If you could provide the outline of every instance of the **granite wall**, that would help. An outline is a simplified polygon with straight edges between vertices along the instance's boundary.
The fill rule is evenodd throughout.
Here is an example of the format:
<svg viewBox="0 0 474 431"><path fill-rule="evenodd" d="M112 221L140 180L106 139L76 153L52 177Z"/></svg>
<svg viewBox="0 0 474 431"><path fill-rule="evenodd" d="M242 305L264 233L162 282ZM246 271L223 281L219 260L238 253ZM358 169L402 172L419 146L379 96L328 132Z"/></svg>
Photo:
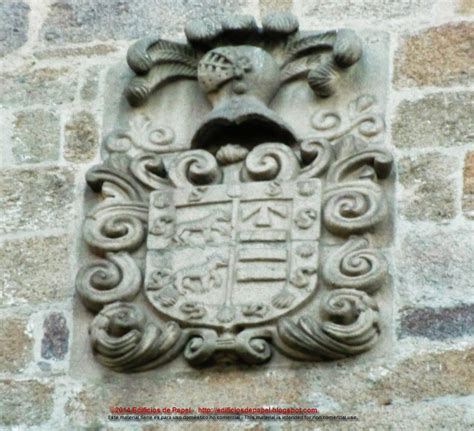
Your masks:
<svg viewBox="0 0 474 431"><path fill-rule="evenodd" d="M60 0L3 0L0 4L0 316L0 429L161 429L165 424L112 423L107 421L108 408L113 405L224 406L317 406L322 414L358 415L360 422L318 423L318 429L464 430L474 425L474 237L474 107L473 103L474 3L470 0ZM319 364L299 364L283 367L193 369L173 366L137 376L107 372L88 375L86 361L79 374L71 360L71 352L83 346L73 337L75 321L85 313L74 294L74 278L81 259L78 254L87 169L98 161L102 118L106 108L105 79L108 69L122 61L132 40L151 34L180 39L186 17L232 12L253 14L258 18L269 11L288 9L298 16L302 29L324 29L345 26L357 29L385 31L390 40L391 80L387 110L387 143L397 158L395 235L390 262L394 301L393 330L390 354ZM292 424L225 424L226 428L292 429ZM194 425L194 429L222 429L223 423ZM314 424L298 423L296 429L315 429Z"/></svg>

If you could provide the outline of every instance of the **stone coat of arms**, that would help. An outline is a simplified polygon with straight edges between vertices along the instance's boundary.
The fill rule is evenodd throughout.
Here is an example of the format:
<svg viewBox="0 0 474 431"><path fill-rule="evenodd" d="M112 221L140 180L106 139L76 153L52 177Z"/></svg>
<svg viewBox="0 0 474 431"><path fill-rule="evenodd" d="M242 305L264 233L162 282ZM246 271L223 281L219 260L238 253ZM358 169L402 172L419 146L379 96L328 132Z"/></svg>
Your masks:
<svg viewBox="0 0 474 431"><path fill-rule="evenodd" d="M87 172L87 182L99 199L84 221L83 238L97 259L81 268L77 277L77 292L86 308L97 314L90 325L91 346L99 363L118 371L140 371L154 368L182 354L191 365L205 364L223 360L259 364L270 360L274 352L296 359L317 361L347 357L370 350L381 334L378 294L387 286L387 263L377 248L382 245L378 229L387 230L389 209L384 184L391 174L392 156L380 145L384 124L376 96L360 92L365 71L363 41L351 30L299 33L296 17L280 12L265 17L260 28L252 17L239 16L188 23L185 30L187 44L152 38L138 41L129 49L127 60L132 73L121 97L121 127L114 126L103 142L103 163Z"/></svg>

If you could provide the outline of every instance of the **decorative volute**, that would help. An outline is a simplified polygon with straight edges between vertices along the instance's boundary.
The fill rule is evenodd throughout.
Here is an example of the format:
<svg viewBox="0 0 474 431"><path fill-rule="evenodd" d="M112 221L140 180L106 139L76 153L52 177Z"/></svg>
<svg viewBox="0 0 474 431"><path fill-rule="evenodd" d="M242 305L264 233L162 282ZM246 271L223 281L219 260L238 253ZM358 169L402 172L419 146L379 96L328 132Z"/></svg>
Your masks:
<svg viewBox="0 0 474 431"><path fill-rule="evenodd" d="M260 364L273 358L316 361L344 358L371 350L382 334L384 314L387 307L388 265L380 250L390 231L390 204L386 190L391 181L392 157L383 146L383 84L385 77L380 51L363 53L363 42L353 31L299 32L297 19L290 14L278 13L263 17L261 28L249 15L191 22L185 26L186 44L154 38L137 41L129 50L126 60L135 75L126 83L116 122L104 141L104 162L87 172L87 182L99 199L84 221L83 237L95 259L81 268L77 276L77 292L85 307L96 315L90 326L91 348L100 364L118 371L144 371L170 361L182 353L191 366L226 361ZM374 35L371 45L381 44Z"/></svg>

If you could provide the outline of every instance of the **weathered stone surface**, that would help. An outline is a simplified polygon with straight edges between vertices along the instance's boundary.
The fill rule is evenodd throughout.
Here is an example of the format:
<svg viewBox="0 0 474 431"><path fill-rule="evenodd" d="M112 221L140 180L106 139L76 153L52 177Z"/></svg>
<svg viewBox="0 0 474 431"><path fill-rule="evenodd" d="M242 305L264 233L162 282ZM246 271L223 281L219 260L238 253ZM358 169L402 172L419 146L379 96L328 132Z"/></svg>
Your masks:
<svg viewBox="0 0 474 431"><path fill-rule="evenodd" d="M12 153L17 163L31 163L57 160L59 156L60 138L60 128L58 115L51 111L36 110L32 111L22 111L15 114L12 144Z"/></svg>
<svg viewBox="0 0 474 431"><path fill-rule="evenodd" d="M85 74L84 81L80 90L80 95L82 100L87 101L91 101L95 100L97 96L100 78L100 74L101 68L97 66L95 66L87 70Z"/></svg>
<svg viewBox="0 0 474 431"><path fill-rule="evenodd" d="M474 1L472 0L458 0L457 2L457 6L456 11L461 14L466 15L470 15L474 14Z"/></svg>
<svg viewBox="0 0 474 431"><path fill-rule="evenodd" d="M418 15L424 13L429 13L436 2L435 0L422 0L408 1L392 2L372 0L361 0L357 1L351 0L344 0L336 2L332 1L316 0L310 2L300 1L299 4L304 14L316 17L322 20L340 20L341 18L350 19L368 19L385 18L392 19Z"/></svg>
<svg viewBox="0 0 474 431"><path fill-rule="evenodd" d="M458 337L465 335L470 335L474 333L474 305L461 305L457 307L449 308L432 308L410 309L402 311L400 326L400 336L405 337L409 336L422 337L434 340L440 340Z"/></svg>
<svg viewBox="0 0 474 431"><path fill-rule="evenodd" d="M462 206L464 215L468 218L474 219L474 151L470 151L466 153L464 162L463 177L463 191Z"/></svg>
<svg viewBox="0 0 474 431"><path fill-rule="evenodd" d="M453 218L456 214L456 182L452 175L456 172L458 165L457 159L440 153L431 152L413 156L408 156L399 160L399 180L402 187L399 191L400 212L407 220L443 220Z"/></svg>
<svg viewBox="0 0 474 431"><path fill-rule="evenodd" d="M49 419L53 410L53 395L54 389L52 385L33 380L24 380L20 381L8 380L0 381L0 392L2 395L0 398L0 425L7 426L21 425L23 426L40 425Z"/></svg>
<svg viewBox="0 0 474 431"><path fill-rule="evenodd" d="M310 382L304 382L304 373L300 374L290 371L283 373L276 371L268 371L264 373L242 373L242 370L223 370L211 373L203 378L198 376L194 373L194 377L186 376L172 380L162 380L158 385L148 385L145 380L138 382L129 381L128 385L109 385L106 396L110 398L111 405L121 405L126 402L139 402L140 396L144 402L153 402L159 392L162 398L167 400L168 405L175 406L182 405L182 390L187 393L187 403L191 406L209 405L218 406L230 406L237 398L241 405L258 406L271 404L275 394L266 388L264 382L271 379L273 390L279 394L279 405L299 405L303 407L314 406L307 399ZM240 383L233 392L228 390L229 384L238 379ZM204 382L207 391L200 390Z"/></svg>
<svg viewBox="0 0 474 431"><path fill-rule="evenodd" d="M396 147L403 148L444 147L469 144L474 142L474 132L472 118L474 118L474 93L469 92L465 93L438 93L430 95L416 101L404 101L398 106L396 116L392 126L393 139Z"/></svg>
<svg viewBox="0 0 474 431"><path fill-rule="evenodd" d="M6 240L0 243L0 276L1 298L0 303L5 306L28 303L33 304L64 298L73 295L72 276L68 261L70 252L70 239L65 236L53 236L51 237L34 237L26 239L12 240Z"/></svg>
<svg viewBox="0 0 474 431"><path fill-rule="evenodd" d="M402 304L411 307L445 307L459 305L474 297L474 287L472 281L474 277L474 267L471 262L474 254L474 245L472 241L472 232L467 229L453 229L437 227L423 230L413 229L406 231L401 241L400 248L397 252L398 291Z"/></svg>
<svg viewBox="0 0 474 431"><path fill-rule="evenodd" d="M44 67L36 70L23 69L16 72L10 72L0 75L0 79L2 83L3 90L0 94L0 104L11 105L19 105L28 106L35 103L39 104L58 105L74 100L77 79L72 68L64 67L57 68L49 67Z"/></svg>
<svg viewBox="0 0 474 431"><path fill-rule="evenodd" d="M0 206L2 210L0 214L0 232L16 232L49 228L64 228L71 222L71 211L75 196L74 191L75 172L71 168L49 167L35 169L31 168L3 169L0 173Z"/></svg>
<svg viewBox="0 0 474 431"><path fill-rule="evenodd" d="M96 426L106 421L109 406L137 405L156 406L168 406L185 407L211 406L220 407L235 406L238 399L239 406L266 406L270 405L312 407L316 405L315 400L311 396L315 389L305 372L299 373L291 370L262 372L249 370L224 369L219 371L211 370L204 376L201 371L167 378L153 374L129 376L120 375L100 383L86 386L66 402L65 411L72 424L81 424L81 426ZM272 391L268 390L268 381L272 381ZM275 402L275 393L278 393L278 403Z"/></svg>
<svg viewBox="0 0 474 431"><path fill-rule="evenodd" d="M448 395L470 395L474 390L474 347L464 350L456 350L418 355L407 359L397 365L380 378L375 381L370 391L376 400L391 400L396 399L419 400Z"/></svg>
<svg viewBox="0 0 474 431"><path fill-rule="evenodd" d="M68 422L72 425L78 425L91 428L96 427L99 429L105 423L105 416L108 412L107 409L102 406L100 401L98 402L97 386L92 386L91 386L81 390L77 393L71 396L67 401L65 407L65 412Z"/></svg>
<svg viewBox="0 0 474 431"><path fill-rule="evenodd" d="M262 16L273 12L280 11L291 11L293 4L293 0L260 0L259 3L260 11Z"/></svg>
<svg viewBox="0 0 474 431"><path fill-rule="evenodd" d="M98 125L92 113L86 111L82 111L74 114L70 120L65 124L65 139L64 158L70 161L79 162L77 163L88 161L93 159L97 151L99 144L99 138Z"/></svg>
<svg viewBox="0 0 474 431"><path fill-rule="evenodd" d="M2 347L0 350L0 372L16 373L21 371L26 367L32 356L32 348L33 340L27 329L28 322L26 318L18 316L19 317L4 317L0 319L0 343Z"/></svg>
<svg viewBox="0 0 474 431"><path fill-rule="evenodd" d="M59 58L72 57L84 56L88 57L99 56L104 56L108 54L113 53L117 51L117 47L113 45L105 44L98 44L91 46L65 47L52 48L34 52L33 54L36 58L41 59Z"/></svg>
<svg viewBox="0 0 474 431"><path fill-rule="evenodd" d="M45 359L53 359L60 360L64 359L68 351L69 343L69 331L66 320L63 314L58 312L52 312L44 319L43 326L43 337L41 343L41 356Z"/></svg>
<svg viewBox="0 0 474 431"><path fill-rule="evenodd" d="M27 41L28 23L28 16L30 9L27 3L20 1L2 1L0 4L0 57L1 57L21 47Z"/></svg>
<svg viewBox="0 0 474 431"><path fill-rule="evenodd" d="M394 363L386 360L377 366L366 363L355 364L352 360L333 363L316 364L309 367L299 364L293 369L237 369L233 367L207 370L205 374L200 370L175 375L171 378L150 373L131 376L113 374L97 383L87 385L79 392L70 397L66 404L66 412L72 424L97 425L104 420L109 405L155 405L158 397L164 406L211 406L220 407L234 405L237 399L240 406L265 406L272 405L285 406L316 407L326 414L358 414L362 420L365 414L385 410L388 406L407 401L414 402L434 397L469 395L473 388L472 349L432 353L425 353ZM335 400L328 405L329 409L324 407L324 400ZM278 393L278 403L273 400Z"/></svg>
<svg viewBox="0 0 474 431"><path fill-rule="evenodd" d="M396 55L395 66L395 84L400 87L422 85L441 86L457 84L468 84L472 77L474 70L472 59L474 52L473 40L474 28L474 23L462 22L448 24L438 27L431 28L406 38L402 43Z"/></svg>
<svg viewBox="0 0 474 431"><path fill-rule="evenodd" d="M463 431L470 428L473 423L469 413L472 408L473 396L449 397L415 402L407 402L391 403L378 407L371 406L364 408L359 408L344 412L345 415L354 415L358 417L358 421L318 421L317 429L323 431L336 429L340 431L373 430L419 431L438 430ZM298 422L299 429L307 431L314 429L314 422ZM295 430L291 424L282 423L281 431Z"/></svg>
<svg viewBox="0 0 474 431"><path fill-rule="evenodd" d="M125 39L130 39L166 33L174 33L181 30L186 19L191 17L199 19L205 16L217 16L227 12L236 13L248 4L246 0L226 0L222 1L210 0L166 0L158 2L143 2L139 0L128 1L116 0L109 2L98 2L91 0L60 0L52 3L49 14L41 31L41 35L46 41L55 43L66 42L87 42L92 40Z"/></svg>

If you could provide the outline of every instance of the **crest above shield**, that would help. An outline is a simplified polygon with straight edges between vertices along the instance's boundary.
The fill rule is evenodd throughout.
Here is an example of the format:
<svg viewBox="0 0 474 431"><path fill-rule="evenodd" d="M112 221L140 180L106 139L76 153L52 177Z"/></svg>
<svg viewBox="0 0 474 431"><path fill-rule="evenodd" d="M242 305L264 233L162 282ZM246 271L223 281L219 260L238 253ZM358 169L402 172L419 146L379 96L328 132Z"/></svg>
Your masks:
<svg viewBox="0 0 474 431"><path fill-rule="evenodd" d="M290 14L273 14L264 18L260 28L252 17L238 16L186 25L187 44L154 38L138 41L128 50L128 72L110 72L110 109L106 112L103 163L90 169L85 178L98 199L84 221L83 238L95 259L79 270L75 287L84 305L96 315L90 326L91 347L100 363L118 371L141 371L154 368L182 354L191 365L210 364L223 360L257 364L280 358L316 361L353 356L371 349L383 333L383 317L387 309L388 271L384 255L378 251L390 237L390 193L392 157L384 147L384 113L387 72L384 34L366 33L360 37L346 29L322 32L298 32L298 20Z"/></svg>

